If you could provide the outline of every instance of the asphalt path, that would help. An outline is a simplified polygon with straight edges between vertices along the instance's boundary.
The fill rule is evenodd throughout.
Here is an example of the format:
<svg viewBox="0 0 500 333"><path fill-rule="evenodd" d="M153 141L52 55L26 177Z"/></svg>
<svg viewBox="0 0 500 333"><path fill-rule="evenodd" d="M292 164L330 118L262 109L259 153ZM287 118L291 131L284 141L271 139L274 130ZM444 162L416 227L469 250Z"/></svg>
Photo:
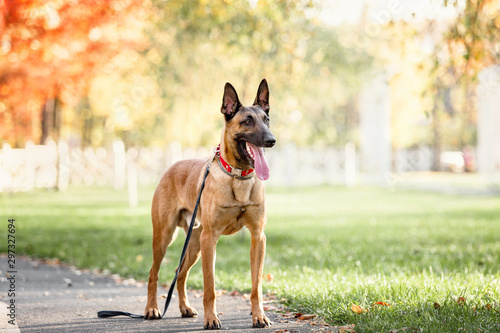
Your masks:
<svg viewBox="0 0 500 333"><path fill-rule="evenodd" d="M162 320L148 320L119 317L102 319L97 317L97 312L101 310L118 310L142 314L146 303L147 285L139 283L128 283L94 272L84 271L58 264L48 264L25 258L16 258L16 274L8 274L6 268L7 257L0 257L1 261L6 264L0 268L2 289L0 296L0 332L14 333L21 332L170 332L203 332L203 315L193 318L181 318L175 293L170 307ZM222 323L224 332L298 332L302 333L313 332L318 328L304 321L299 321L271 310L266 313L273 323L271 328L259 329L253 328L250 313L250 301L242 295L230 295L226 293L217 298L217 307ZM199 312L203 314L202 297L199 292L191 291L189 295L191 303ZM162 308L165 301L160 296L167 293L167 289L159 288L159 303ZM9 297L9 291L14 287L15 297ZM15 310L10 306L14 299ZM273 304L266 307L274 308Z"/></svg>

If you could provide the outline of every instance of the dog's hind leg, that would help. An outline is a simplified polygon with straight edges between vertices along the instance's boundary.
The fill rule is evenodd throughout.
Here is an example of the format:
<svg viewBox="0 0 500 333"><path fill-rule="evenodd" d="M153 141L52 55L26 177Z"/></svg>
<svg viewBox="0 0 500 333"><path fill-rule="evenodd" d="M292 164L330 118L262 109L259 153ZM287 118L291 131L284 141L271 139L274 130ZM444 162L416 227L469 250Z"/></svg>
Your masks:
<svg viewBox="0 0 500 333"><path fill-rule="evenodd" d="M147 304L145 310L145 319L161 319L161 314L157 302L157 295L158 273L168 245L171 243L176 233L177 226L180 216L179 212L167 212L163 214L153 214L153 261L149 276L148 285L148 293Z"/></svg>
<svg viewBox="0 0 500 333"><path fill-rule="evenodd" d="M178 277L177 287L179 298L179 307L182 317L193 317L197 316L197 311L191 306L187 297L186 290L186 283L188 276L190 270L198 260L200 257L201 248L200 250L200 236L202 228L200 227L193 229L190 242L189 243L184 261L180 269ZM187 225L184 228L187 234L188 227Z"/></svg>

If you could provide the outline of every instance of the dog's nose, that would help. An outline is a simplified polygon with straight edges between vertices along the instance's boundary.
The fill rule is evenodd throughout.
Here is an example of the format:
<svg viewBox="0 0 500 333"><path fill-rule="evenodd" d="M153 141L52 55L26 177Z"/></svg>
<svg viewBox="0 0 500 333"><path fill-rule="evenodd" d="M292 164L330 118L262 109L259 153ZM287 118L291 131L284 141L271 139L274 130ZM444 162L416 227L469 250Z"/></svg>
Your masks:
<svg viewBox="0 0 500 333"><path fill-rule="evenodd" d="M269 138L265 140L265 146L268 148L270 148L274 146L276 142L276 140L273 136L272 138Z"/></svg>

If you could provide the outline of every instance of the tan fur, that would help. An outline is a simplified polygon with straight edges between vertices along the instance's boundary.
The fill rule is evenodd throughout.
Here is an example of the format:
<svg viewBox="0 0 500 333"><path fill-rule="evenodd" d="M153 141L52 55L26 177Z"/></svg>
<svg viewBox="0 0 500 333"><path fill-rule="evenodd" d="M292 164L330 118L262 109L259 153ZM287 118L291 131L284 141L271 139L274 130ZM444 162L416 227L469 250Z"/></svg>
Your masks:
<svg viewBox="0 0 500 333"><path fill-rule="evenodd" d="M178 281L179 306L182 316L189 317L196 316L197 312L189 303L186 292L186 280L190 269L201 256L204 285L204 327L213 329L220 328L221 324L216 311L214 274L216 245L220 236L233 234L246 226L250 232L251 238L250 258L252 283L251 306L253 325L259 327L268 327L271 323L263 312L261 287L266 243L264 228L267 222L264 199L264 184L255 176L246 180L239 180L224 174L215 160L210 168L197 216L200 226L194 229L184 262L180 270ZM189 221L201 184L205 168L212 161L194 160L185 160L175 164L164 173L154 194L151 211L153 228L153 262L149 277L147 305L145 311L145 318L155 319L161 316L157 303L157 292L158 272L167 247L171 243L176 229L180 227L187 231ZM233 137L245 129L239 123L245 115L244 111L236 113L231 121L226 123L222 132L221 155L231 165L245 168L249 166L237 164L236 145Z"/></svg>

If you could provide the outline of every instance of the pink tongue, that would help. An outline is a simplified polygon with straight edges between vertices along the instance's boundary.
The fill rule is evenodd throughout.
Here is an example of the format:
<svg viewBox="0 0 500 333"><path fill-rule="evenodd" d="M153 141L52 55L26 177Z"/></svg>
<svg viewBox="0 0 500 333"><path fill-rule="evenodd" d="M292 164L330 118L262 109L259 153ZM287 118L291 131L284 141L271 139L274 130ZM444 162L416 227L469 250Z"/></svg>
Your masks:
<svg viewBox="0 0 500 333"><path fill-rule="evenodd" d="M269 177L269 167L267 161L264 156L264 152L263 148L260 148L253 145L247 142L247 144L251 151L252 151L255 162L254 161L255 170L259 179L263 180L267 180Z"/></svg>

